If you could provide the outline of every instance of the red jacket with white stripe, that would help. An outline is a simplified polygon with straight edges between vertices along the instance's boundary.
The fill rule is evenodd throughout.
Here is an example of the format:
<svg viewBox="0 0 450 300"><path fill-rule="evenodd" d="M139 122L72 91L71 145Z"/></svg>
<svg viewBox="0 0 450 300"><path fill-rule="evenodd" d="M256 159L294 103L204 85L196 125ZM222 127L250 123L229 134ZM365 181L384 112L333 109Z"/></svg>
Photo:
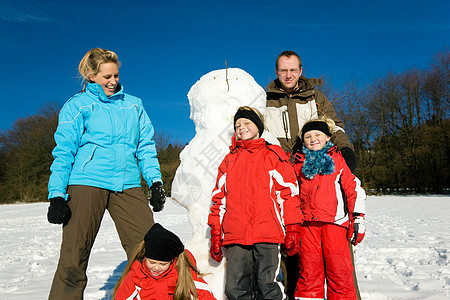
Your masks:
<svg viewBox="0 0 450 300"><path fill-rule="evenodd" d="M119 287L116 294L116 300L168 300L172 300L175 289L178 279L178 271L174 268L176 261L172 262L168 270L163 274L157 277L154 277L143 263L142 263L137 260L133 263L129 272ZM200 277L199 277L195 271L191 271L197 291L199 300L216 300L205 281ZM196 265L195 259L189 251L185 250L186 251L191 262Z"/></svg>
<svg viewBox="0 0 450 300"><path fill-rule="evenodd" d="M258 243L283 243L285 235L284 226L303 222L298 193L298 185L294 171L287 156L279 146L269 144L262 138L254 140L236 140L233 135L230 151L219 166L217 181L212 193L212 208L207 223L212 227L221 229L223 245L235 244L246 245L252 245Z"/></svg>
<svg viewBox="0 0 450 300"><path fill-rule="evenodd" d="M294 168L298 178L300 193L301 207L305 221L319 221L337 224L347 228L349 224L349 213L358 213L365 214L365 204L366 194L359 179L352 173L346 164L344 158L337 150L336 145L327 152L335 161L335 172L332 174L324 175L320 174L316 175L311 179L306 178L302 172L302 169L305 157L303 154L295 154L296 160L294 163Z"/></svg>

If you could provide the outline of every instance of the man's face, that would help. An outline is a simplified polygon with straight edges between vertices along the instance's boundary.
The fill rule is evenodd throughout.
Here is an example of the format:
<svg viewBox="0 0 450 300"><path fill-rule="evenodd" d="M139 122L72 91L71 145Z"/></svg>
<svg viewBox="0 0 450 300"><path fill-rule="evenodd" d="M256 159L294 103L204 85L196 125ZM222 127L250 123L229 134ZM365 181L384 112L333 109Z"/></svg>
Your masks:
<svg viewBox="0 0 450 300"><path fill-rule="evenodd" d="M302 68L298 65L301 65L297 57L293 56L288 57L283 55L278 61L278 65L275 71L276 74L279 79L283 89L287 92L292 92L298 85L298 80L302 73Z"/></svg>

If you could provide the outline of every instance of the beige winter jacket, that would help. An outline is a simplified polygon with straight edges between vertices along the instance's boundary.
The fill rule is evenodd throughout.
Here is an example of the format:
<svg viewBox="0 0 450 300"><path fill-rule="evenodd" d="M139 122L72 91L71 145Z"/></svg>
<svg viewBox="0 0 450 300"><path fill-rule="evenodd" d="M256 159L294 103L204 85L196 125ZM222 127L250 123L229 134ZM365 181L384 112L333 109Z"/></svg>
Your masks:
<svg viewBox="0 0 450 300"><path fill-rule="evenodd" d="M270 83L267 89L267 97L265 117L265 125L266 129L276 136L279 141L284 151L292 152L297 139L299 140L298 133L306 121L317 118L321 116L334 120L336 124L335 130L331 138L331 142L339 148L348 147L353 150L353 146L345 132L343 123L336 115L333 105L321 91L315 89L313 81L305 77L299 77L299 88L290 94L283 90L278 79Z"/></svg>

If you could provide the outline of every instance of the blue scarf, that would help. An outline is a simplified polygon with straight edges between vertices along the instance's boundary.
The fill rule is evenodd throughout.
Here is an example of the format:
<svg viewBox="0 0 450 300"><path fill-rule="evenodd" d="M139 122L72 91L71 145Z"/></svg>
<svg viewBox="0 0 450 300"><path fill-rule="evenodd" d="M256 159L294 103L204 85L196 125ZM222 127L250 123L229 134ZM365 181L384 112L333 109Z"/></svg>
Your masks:
<svg viewBox="0 0 450 300"><path fill-rule="evenodd" d="M326 175L333 174L335 170L335 164L333 158L329 155L327 153L330 148L334 146L331 142L327 142L327 144L320 150L314 151L310 150L303 145L303 152L305 156L305 160L302 168L302 172L306 178L311 179L315 177L315 175L319 174Z"/></svg>

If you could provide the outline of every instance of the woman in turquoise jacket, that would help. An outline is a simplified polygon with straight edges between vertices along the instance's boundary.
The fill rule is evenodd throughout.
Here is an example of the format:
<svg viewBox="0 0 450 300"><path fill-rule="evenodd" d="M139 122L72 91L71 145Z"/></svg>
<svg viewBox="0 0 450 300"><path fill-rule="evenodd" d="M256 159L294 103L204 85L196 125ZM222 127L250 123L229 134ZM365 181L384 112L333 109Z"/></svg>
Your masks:
<svg viewBox="0 0 450 300"><path fill-rule="evenodd" d="M122 245L129 259L135 247L154 223L152 212L148 204L148 200L141 188L141 175L151 187L152 195L150 202L155 212L163 209L165 198L155 144L153 140L154 129L140 99L123 92L123 88L119 82L119 71L120 63L115 53L104 49L95 48L86 53L79 65L79 71L85 82L84 90L67 101L60 112L58 126L54 136L56 145L53 151L54 160L52 165L48 188L50 204L47 217L50 223L63 224L63 237L59 261L50 292L49 299L82 299L84 290L87 283L86 271L90 253L104 213L107 208L115 223Z"/></svg>

